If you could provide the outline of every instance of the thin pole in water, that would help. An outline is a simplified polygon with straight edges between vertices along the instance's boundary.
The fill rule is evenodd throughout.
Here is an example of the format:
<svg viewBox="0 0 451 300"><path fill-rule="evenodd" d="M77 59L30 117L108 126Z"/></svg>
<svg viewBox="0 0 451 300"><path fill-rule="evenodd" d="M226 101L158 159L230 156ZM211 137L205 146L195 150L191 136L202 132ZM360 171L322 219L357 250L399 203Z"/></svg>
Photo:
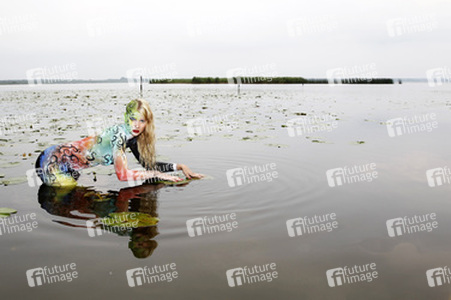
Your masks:
<svg viewBox="0 0 451 300"><path fill-rule="evenodd" d="M142 74L140 77L140 98L144 97L143 96L142 81Z"/></svg>
<svg viewBox="0 0 451 300"><path fill-rule="evenodd" d="M240 93L240 84L238 84L237 87L237 92L239 96Z"/></svg>

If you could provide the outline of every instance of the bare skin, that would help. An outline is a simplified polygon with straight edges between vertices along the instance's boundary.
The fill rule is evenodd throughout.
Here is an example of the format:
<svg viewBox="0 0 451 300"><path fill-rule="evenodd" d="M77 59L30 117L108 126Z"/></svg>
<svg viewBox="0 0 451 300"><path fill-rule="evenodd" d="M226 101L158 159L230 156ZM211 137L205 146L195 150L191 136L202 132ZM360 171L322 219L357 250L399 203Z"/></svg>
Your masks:
<svg viewBox="0 0 451 300"><path fill-rule="evenodd" d="M131 122L132 130L132 135L136 137L140 135L144 130L147 125L147 121L141 115L138 119L132 118ZM148 179L156 176L161 179L176 182L184 180L176 176L167 175L163 173L155 171L149 174L149 172L145 172L141 178L142 179ZM189 167L183 164L177 164L177 170L181 170L183 172L187 179L198 178L203 178L205 175L191 171ZM121 162L124 166L127 166L127 163L125 155L120 158Z"/></svg>

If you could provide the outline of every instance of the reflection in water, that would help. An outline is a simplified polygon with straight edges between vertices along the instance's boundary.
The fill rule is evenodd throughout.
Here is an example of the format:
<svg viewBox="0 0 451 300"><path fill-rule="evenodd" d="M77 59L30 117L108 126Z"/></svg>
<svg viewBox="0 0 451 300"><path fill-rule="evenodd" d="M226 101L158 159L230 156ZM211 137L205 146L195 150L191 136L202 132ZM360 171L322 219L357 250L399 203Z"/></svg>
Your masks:
<svg viewBox="0 0 451 300"><path fill-rule="evenodd" d="M158 190L166 185L162 184L147 184L135 187L121 189L119 192L115 191L108 191L108 193L100 193L92 188L79 186L71 187L52 187L44 184L40 186L38 194L38 200L44 210L53 215L65 217L81 221L85 221L81 225L74 221L70 222L55 220L53 221L66 226L88 228L86 221L107 217L112 213L129 212L137 212L157 218L157 200ZM128 246L136 258L145 258L151 255L156 248L158 244L153 238L159 234L156 225L150 226L142 226L135 228L128 228L128 230L112 230L101 224L97 224L103 229L121 235L127 235L131 237Z"/></svg>

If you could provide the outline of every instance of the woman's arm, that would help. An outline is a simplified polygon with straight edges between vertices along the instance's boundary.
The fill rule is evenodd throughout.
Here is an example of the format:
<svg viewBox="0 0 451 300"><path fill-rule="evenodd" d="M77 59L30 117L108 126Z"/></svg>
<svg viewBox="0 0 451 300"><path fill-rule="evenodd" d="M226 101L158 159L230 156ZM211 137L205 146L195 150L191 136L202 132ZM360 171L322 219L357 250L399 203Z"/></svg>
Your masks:
<svg viewBox="0 0 451 300"><path fill-rule="evenodd" d="M200 178L204 177L204 175L192 172L186 165L182 164L168 163L160 162L156 162L156 167L158 171L163 172L172 172L178 170L182 170L186 177L189 178ZM137 144L137 140L138 139L135 138L128 140L126 146L130 148L136 159L139 161L140 157Z"/></svg>
<svg viewBox="0 0 451 300"><path fill-rule="evenodd" d="M174 163L156 162L155 166L156 170L160 171L161 172L172 172L177 170L177 164ZM137 139L138 138L132 138L127 141L126 147L129 147L135 157L139 162L140 160L140 155L138 150ZM140 164L144 167L142 163Z"/></svg>
<svg viewBox="0 0 451 300"><path fill-rule="evenodd" d="M203 178L204 176L203 174L195 173L191 171L189 167L183 164L177 164L177 170L182 170L185 175L188 179L193 178Z"/></svg>
<svg viewBox="0 0 451 300"><path fill-rule="evenodd" d="M171 181L182 181L179 177L174 176L170 176L157 171L149 170L151 171L129 170L125 153L125 144L126 139L124 133L117 133L111 140L113 151L113 156L115 171L118 179L122 181L129 181L144 180L152 178L158 178Z"/></svg>

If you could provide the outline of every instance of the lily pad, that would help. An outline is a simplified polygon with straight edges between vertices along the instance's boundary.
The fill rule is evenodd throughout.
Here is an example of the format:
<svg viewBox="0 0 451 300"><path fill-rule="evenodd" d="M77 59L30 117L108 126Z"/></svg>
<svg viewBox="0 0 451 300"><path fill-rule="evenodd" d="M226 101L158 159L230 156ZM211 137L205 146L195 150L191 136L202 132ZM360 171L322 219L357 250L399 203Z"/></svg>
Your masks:
<svg viewBox="0 0 451 300"><path fill-rule="evenodd" d="M0 165L1 168L11 168L21 163L21 162L14 161L12 162L5 163Z"/></svg>
<svg viewBox="0 0 451 300"><path fill-rule="evenodd" d="M0 181L0 184L2 184L6 186L9 185L15 185L23 183L28 181L27 177L25 176L21 176L23 177L13 177L5 179Z"/></svg>
<svg viewBox="0 0 451 300"><path fill-rule="evenodd" d="M0 207L0 214L12 214L17 213L17 210L10 208Z"/></svg>
<svg viewBox="0 0 451 300"><path fill-rule="evenodd" d="M155 182L158 183L162 183L166 185L180 185L185 184L193 180L198 180L198 178L194 178L190 179L185 178L184 180L176 182L170 181L165 181L163 180Z"/></svg>
<svg viewBox="0 0 451 300"><path fill-rule="evenodd" d="M10 208L0 207L0 218L4 218L8 217L12 214L18 213L17 212L17 210Z"/></svg>
<svg viewBox="0 0 451 300"><path fill-rule="evenodd" d="M109 226L126 227L130 227L134 228L154 226L159 222L158 218L150 216L149 214L137 212L122 212L118 213L111 213L104 219L104 223Z"/></svg>

